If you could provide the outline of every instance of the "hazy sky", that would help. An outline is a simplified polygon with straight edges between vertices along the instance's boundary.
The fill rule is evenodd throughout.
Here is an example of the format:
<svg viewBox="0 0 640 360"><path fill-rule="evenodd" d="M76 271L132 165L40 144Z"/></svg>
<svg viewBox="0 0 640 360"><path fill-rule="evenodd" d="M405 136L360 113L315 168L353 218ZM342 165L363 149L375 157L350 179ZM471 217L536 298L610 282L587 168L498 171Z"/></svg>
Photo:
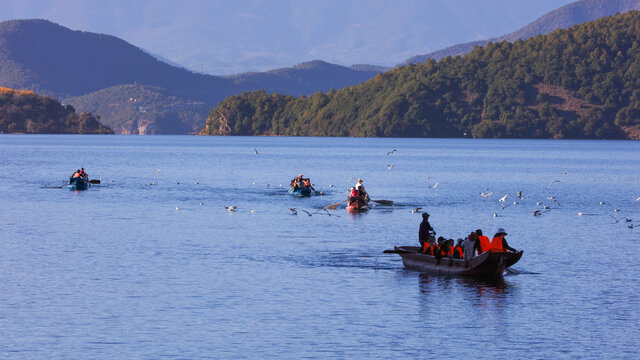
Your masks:
<svg viewBox="0 0 640 360"><path fill-rule="evenodd" d="M195 70L220 75L251 71L261 71L294 65L304 61L319 59L343 65L360 64L395 65L412 56L423 54L459 43L488 38L512 32L550 11L572 2L573 0L410 0L383 1L379 0L226 0L0 0L0 20L32 18L44 18L72 29L111 34L169 60Z"/></svg>

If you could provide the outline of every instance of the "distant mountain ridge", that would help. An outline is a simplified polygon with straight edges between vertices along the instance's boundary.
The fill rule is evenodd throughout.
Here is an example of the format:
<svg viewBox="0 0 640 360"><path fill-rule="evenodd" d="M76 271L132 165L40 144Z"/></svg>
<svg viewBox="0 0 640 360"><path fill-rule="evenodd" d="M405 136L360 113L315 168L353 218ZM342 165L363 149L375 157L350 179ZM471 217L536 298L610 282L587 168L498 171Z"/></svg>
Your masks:
<svg viewBox="0 0 640 360"><path fill-rule="evenodd" d="M66 99L83 111L95 112L100 106L96 96L92 96L92 100L75 102L75 98L106 89L128 84L139 84L163 89L160 93L166 96L173 96L188 102L201 102L211 108L228 96L261 89L296 96L334 89L338 89L365 81L378 73L379 69L350 68L319 61L307 62L291 68L278 69L263 73L248 73L223 77L199 74L164 63L141 49L113 36L80 31L74 31L46 20L13 20L0 23L0 84L11 88L32 90L40 94ZM156 128L159 133L175 133L189 129L177 117L173 119L175 127L171 128L171 121L167 120L164 125ZM123 116L116 113L114 117L107 113L101 118L116 129L124 129L112 120ZM88 103L93 103L96 107L84 108ZM162 118L169 114L163 111Z"/></svg>
<svg viewBox="0 0 640 360"><path fill-rule="evenodd" d="M483 46L489 42L496 42L506 40L513 42L519 39L525 40L531 37L538 35L547 34L557 29L564 29L588 21L594 20L601 17L614 15L616 13L623 13L632 10L640 10L640 0L581 0L561 7L544 15L533 22L511 33L498 37L489 39L458 44L423 55L416 55L404 61L401 65L406 65L412 63L421 63L430 58L437 60L449 56L456 56L468 53L476 46Z"/></svg>

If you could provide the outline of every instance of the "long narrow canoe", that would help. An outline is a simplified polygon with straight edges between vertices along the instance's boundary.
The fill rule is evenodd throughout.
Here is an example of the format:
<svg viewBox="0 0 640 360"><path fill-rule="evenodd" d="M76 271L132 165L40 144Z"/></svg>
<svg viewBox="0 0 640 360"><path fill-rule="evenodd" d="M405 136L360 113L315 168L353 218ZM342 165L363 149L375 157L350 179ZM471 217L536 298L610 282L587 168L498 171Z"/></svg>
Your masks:
<svg viewBox="0 0 640 360"><path fill-rule="evenodd" d="M466 276L502 276L506 268L510 267L519 261L523 253L522 250L515 253L507 252L492 252L488 251L481 254L468 260L462 260L446 258L438 259L434 256L427 255L419 252L420 248L412 246L400 246L389 252L398 253L402 258L403 263L406 268L434 274L446 274Z"/></svg>

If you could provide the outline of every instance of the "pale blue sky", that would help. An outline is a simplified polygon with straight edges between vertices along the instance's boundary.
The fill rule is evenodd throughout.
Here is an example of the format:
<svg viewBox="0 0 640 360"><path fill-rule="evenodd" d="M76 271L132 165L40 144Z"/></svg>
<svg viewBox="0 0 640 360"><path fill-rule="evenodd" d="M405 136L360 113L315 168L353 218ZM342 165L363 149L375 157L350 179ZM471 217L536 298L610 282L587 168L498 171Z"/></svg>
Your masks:
<svg viewBox="0 0 640 360"><path fill-rule="evenodd" d="M110 34L189 68L219 75L250 71L261 71L294 65L304 61L319 59L343 65L360 64L395 65L412 56L426 53L459 43L499 36L516 30L550 11L572 2L573 0L409 0L392 1L372 0L273 0L269 1L245 0L226 1L204 0L0 0L0 21L24 18L44 18L73 29Z"/></svg>

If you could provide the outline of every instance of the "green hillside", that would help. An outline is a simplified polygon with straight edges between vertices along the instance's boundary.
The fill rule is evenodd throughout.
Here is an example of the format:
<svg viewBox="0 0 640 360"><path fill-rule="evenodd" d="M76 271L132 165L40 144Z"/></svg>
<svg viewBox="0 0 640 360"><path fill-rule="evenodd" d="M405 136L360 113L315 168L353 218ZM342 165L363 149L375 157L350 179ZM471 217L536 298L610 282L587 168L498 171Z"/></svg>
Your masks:
<svg viewBox="0 0 640 360"><path fill-rule="evenodd" d="M30 91L20 91L7 88L0 88L0 133L35 133L68 134L108 134L113 133L110 129L100 124L97 119L89 113L77 114L71 105L64 106L51 97L39 96Z"/></svg>
<svg viewBox="0 0 640 360"><path fill-rule="evenodd" d="M430 137L573 138L638 138L640 119L640 11L604 18L522 41L491 43L484 47L477 47L465 57L446 58L439 61L430 60L422 64L405 66L377 76L365 83L340 90L299 97L285 96L258 91L230 97L213 109L201 134L349 136Z"/></svg>
<svg viewBox="0 0 640 360"><path fill-rule="evenodd" d="M101 115L101 122L120 134L184 134L197 132L205 121L209 107L200 101L184 99L172 95L162 88L135 84L111 87L79 97L65 99L65 103L70 104L80 111L87 111Z"/></svg>

